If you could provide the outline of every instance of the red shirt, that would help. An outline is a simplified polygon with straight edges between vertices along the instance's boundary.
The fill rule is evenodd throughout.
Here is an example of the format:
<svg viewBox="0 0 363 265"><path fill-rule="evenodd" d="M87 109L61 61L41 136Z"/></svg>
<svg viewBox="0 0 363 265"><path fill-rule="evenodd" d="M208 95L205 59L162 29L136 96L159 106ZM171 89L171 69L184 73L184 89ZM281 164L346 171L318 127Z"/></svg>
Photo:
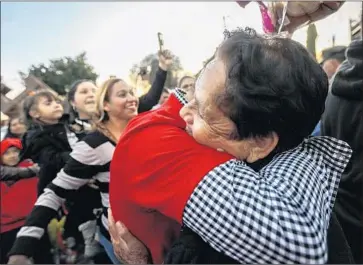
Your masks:
<svg viewBox="0 0 363 265"><path fill-rule="evenodd" d="M150 250L154 263L162 263L165 255L173 241L178 237L182 221L183 210L190 196L197 185L207 173L217 166L231 159L229 155L199 144L185 132L185 122L180 118L179 113L182 105L173 94L163 106L156 110L139 115L129 123L115 150L111 165L110 194L110 203L115 220L121 220L135 236L139 238Z"/></svg>
<svg viewBox="0 0 363 265"><path fill-rule="evenodd" d="M29 215L33 208L37 198L37 188L38 178L34 177L34 178L20 180L11 185L7 185L5 182L1 182L0 194L1 198L0 233L4 233L9 231L20 227L24 225L26 217ZM13 146L21 149L22 147L20 140L8 138L0 142L0 149L1 156L9 148ZM34 164L30 161L26 160L21 162L16 166L20 167L29 167Z"/></svg>

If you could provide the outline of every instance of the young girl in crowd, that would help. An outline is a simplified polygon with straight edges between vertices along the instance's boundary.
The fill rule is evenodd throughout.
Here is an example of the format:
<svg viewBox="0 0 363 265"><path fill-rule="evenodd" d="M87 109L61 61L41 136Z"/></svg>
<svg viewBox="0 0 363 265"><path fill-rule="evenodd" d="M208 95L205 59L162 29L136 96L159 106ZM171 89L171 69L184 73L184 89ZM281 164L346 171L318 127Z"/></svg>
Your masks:
<svg viewBox="0 0 363 265"><path fill-rule="evenodd" d="M84 245L84 241L89 235L89 230L94 231L96 228L96 217L94 213L94 209L102 209L102 206L99 191L96 186L89 184L79 189L75 195L67 201L66 205L68 213L64 226L63 238L65 239L67 248L74 252L78 252L80 248ZM70 108L69 111L68 123L69 127L76 135L78 140L80 140L88 134L92 129L92 118L95 112L96 103L95 98L97 88L94 82L90 80L76 80L70 87L67 97L66 105ZM98 244L86 246L85 252L85 256L90 257L94 256L99 251Z"/></svg>
<svg viewBox="0 0 363 265"><path fill-rule="evenodd" d="M51 91L41 91L27 98L24 103L24 112L29 126L29 130L23 138L25 149L22 155L23 158L30 158L39 164L41 169L39 175L38 195L42 194L45 188L56 176L68 160L70 153L79 139L70 126L68 122L68 115L64 115L63 107L59 99ZM81 232L85 243L85 256L91 257L97 253L97 246L86 244L91 240L87 239L89 232L87 231L91 229L96 230L95 218L91 206L95 205L94 201L97 203L100 199L97 190L95 195L98 195L95 201L91 188L85 188L78 196L72 195L71 202L75 201L72 198L79 198L83 195L87 195L87 203L83 205L83 208L78 207L77 211L72 210L79 213L71 216L83 217L76 223ZM93 84L93 95L96 88Z"/></svg>
<svg viewBox="0 0 363 265"><path fill-rule="evenodd" d="M8 138L0 142L1 166L1 236L1 251L0 264L6 264L7 260L7 255L11 247L15 240L17 233L24 224L27 215L31 212L33 205L36 200L36 190L37 180L36 175L38 167L28 160L20 161L19 158L19 154L22 147L20 139ZM46 251L46 242L42 241L40 245L37 245L37 250L34 256L34 261L38 263L46 263L51 262L51 258L50 253ZM12 176L4 179L3 172L4 167L14 169Z"/></svg>
<svg viewBox="0 0 363 265"><path fill-rule="evenodd" d="M26 99L23 106L25 118L28 125L28 130L23 138L23 148L21 155L23 159L30 159L40 166L38 190L38 196L42 193L44 189L53 179L69 158L72 147L78 141L76 135L66 126L67 122L67 116L63 115L63 108L60 101L55 94L50 91L41 91L27 98Z"/></svg>
<svg viewBox="0 0 363 265"><path fill-rule="evenodd" d="M110 258L114 260L114 255L110 241L108 230L107 217L107 211L109 207L109 197L108 193L109 181L109 167L116 144L129 120L137 115L138 103L138 98L134 96L134 92L122 79L110 79L104 83L98 92L96 99L98 121L95 126L96 130L88 134L80 141L75 145L68 161L64 167L58 174L56 178L46 187L45 191L38 199L33 209L24 226L17 235L17 239L11 251L10 263L26 262L28 258L33 256L35 252L36 244L44 232L47 225L52 218L57 215L58 210L64 201L70 198L72 192L88 184L91 179L95 180L95 184L98 188L101 195L101 200L103 207L103 213L99 221L99 227L100 231L99 236L100 242L104 247ZM92 234L93 230L88 232Z"/></svg>

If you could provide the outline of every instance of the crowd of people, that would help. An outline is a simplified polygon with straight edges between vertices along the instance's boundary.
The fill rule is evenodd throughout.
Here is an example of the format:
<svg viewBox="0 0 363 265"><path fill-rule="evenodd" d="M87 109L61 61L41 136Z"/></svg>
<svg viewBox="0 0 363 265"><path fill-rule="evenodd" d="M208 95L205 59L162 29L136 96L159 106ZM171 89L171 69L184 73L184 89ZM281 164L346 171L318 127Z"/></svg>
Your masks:
<svg viewBox="0 0 363 265"><path fill-rule="evenodd" d="M225 38L204 68L195 76L185 76L180 79L177 88L165 88L166 75L173 63L170 51L159 51L159 67L150 89L144 96L137 97L132 86L120 78L109 78L98 87L91 80L79 80L72 84L64 103L50 90L39 91L24 100L22 116L9 119L7 135L1 141L1 264L89 263L104 264L210 264L265 263L350 264L363 262L363 40L354 41L347 47L340 47L325 54L321 64L300 44L285 36L258 34L252 29L225 31ZM55 222L56 232L51 226Z"/></svg>

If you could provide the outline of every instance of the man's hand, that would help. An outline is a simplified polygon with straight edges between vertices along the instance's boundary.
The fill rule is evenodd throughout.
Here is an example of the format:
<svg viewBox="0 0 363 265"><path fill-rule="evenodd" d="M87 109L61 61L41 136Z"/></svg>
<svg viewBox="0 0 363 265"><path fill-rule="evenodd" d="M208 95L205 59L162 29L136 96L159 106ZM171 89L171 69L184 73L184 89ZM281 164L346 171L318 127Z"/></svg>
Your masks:
<svg viewBox="0 0 363 265"><path fill-rule="evenodd" d="M283 31L287 31L290 33L292 33L299 28L322 19L336 12L343 5L344 1L314 1L310 2L300 1L295 2L288 2L287 16L290 22L290 23L283 27Z"/></svg>
<svg viewBox="0 0 363 265"><path fill-rule="evenodd" d="M14 256L10 256L9 259L8 264L32 264L31 260L26 256L22 255L12 255Z"/></svg>
<svg viewBox="0 0 363 265"><path fill-rule="evenodd" d="M145 245L140 241L119 221L115 223L111 210L109 208L108 215L109 231L111 239L113 246L114 252L117 258L124 263L129 264L148 264L148 260L149 254L147 249Z"/></svg>
<svg viewBox="0 0 363 265"><path fill-rule="evenodd" d="M159 52L159 67L165 71L168 71L170 68L173 62L172 55L170 51L169 50L165 50L161 52Z"/></svg>
<svg viewBox="0 0 363 265"><path fill-rule="evenodd" d="M339 10L345 1L289 1L286 15L290 23L285 26L281 29L291 34L295 31L301 27L317 21L323 19ZM271 14L282 14L283 6L281 3L275 3L271 2L268 7ZM251 1L236 1L241 7L245 8Z"/></svg>

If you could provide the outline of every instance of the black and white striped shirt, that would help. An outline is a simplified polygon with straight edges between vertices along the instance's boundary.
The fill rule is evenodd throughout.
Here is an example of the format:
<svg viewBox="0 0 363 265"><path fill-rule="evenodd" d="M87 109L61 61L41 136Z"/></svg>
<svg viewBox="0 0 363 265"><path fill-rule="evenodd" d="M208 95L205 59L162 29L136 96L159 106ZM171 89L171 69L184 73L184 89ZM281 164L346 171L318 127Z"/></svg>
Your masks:
<svg viewBox="0 0 363 265"><path fill-rule="evenodd" d="M100 232L107 238L109 238L107 216L107 210L109 206L109 184L110 174L109 169L116 144L100 132L96 131L89 134L76 144L65 167L59 172L57 176L47 187L42 195L38 198L32 211L26 222L17 235L17 238L10 254L13 255L17 254L21 255L32 256L39 240L43 235L51 219L55 217L63 202L76 190L89 183L90 179L94 179L100 191L101 195L103 209L103 213L100 219Z"/></svg>

